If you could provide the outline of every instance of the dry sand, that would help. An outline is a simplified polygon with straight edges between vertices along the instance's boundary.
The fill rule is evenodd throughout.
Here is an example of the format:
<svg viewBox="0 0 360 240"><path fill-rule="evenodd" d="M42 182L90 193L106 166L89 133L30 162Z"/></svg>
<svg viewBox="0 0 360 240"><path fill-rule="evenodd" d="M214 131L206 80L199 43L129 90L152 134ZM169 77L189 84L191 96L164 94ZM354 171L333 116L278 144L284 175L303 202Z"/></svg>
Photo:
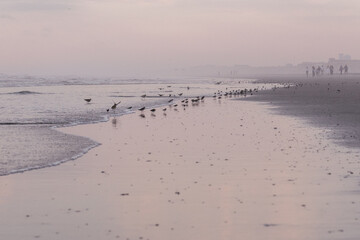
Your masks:
<svg viewBox="0 0 360 240"><path fill-rule="evenodd" d="M325 138L327 131L312 127L293 117L272 114L270 106L255 102L206 99L204 103L186 109L168 110L166 117L159 108L153 117L148 110L145 117L141 118L137 113L116 118L106 123L78 126L62 129L64 132L88 137L103 144L78 159L55 167L1 177L0 182L0 239L151 239L208 240L231 239L259 240L270 239L278 240L305 239L360 239L359 218L360 205L359 184L359 151L336 145Z"/></svg>

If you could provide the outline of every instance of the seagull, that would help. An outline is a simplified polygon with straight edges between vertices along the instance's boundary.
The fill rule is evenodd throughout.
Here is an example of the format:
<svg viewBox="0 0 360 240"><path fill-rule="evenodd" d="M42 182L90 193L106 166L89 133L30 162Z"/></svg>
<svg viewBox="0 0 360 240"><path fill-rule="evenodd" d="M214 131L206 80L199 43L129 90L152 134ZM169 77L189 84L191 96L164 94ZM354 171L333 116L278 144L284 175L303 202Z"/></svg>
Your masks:
<svg viewBox="0 0 360 240"><path fill-rule="evenodd" d="M87 102L90 103L92 99L91 98L90 98L83 99Z"/></svg>
<svg viewBox="0 0 360 240"><path fill-rule="evenodd" d="M145 107L141 107L143 108L140 108L137 110L141 111L145 110Z"/></svg>

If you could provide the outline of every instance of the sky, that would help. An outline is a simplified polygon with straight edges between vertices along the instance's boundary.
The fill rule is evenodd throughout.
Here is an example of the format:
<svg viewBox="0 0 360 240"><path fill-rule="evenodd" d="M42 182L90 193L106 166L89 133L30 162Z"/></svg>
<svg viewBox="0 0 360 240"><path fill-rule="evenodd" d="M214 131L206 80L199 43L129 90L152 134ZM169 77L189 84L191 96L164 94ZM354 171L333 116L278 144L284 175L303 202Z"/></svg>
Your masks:
<svg viewBox="0 0 360 240"><path fill-rule="evenodd" d="M0 73L19 74L35 74L105 76L132 76L161 73L172 69L203 65L232 65L271 66L300 63L304 61L326 61L330 57L337 57L339 53L350 54L353 59L360 59L360 0L354 0L132 0L0 0Z"/></svg>

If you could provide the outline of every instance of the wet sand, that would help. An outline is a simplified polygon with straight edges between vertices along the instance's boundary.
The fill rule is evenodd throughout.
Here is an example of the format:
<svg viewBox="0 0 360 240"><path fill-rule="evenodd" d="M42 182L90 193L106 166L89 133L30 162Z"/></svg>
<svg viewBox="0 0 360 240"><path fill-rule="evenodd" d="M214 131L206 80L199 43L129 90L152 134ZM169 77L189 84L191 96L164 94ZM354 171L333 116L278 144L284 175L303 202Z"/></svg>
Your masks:
<svg viewBox="0 0 360 240"><path fill-rule="evenodd" d="M276 113L290 115L306 119L312 125L330 130L328 137L340 144L351 147L360 148L360 75L352 74L346 75L332 75L334 76L325 75L317 77L293 76L276 76L260 77L259 83L280 83L286 86L290 84L291 86L283 88L279 88L268 91L261 91L253 98L247 98L251 100L269 103L275 108Z"/></svg>
<svg viewBox="0 0 360 240"><path fill-rule="evenodd" d="M359 222L360 197L359 190L360 167L358 150L337 145L327 138L328 130L311 126L301 119L290 116L273 114L273 109L262 103L229 99L216 100L206 99L204 103L184 109L168 109L166 117L159 108L153 117L147 109L144 119L138 113L115 118L105 123L64 128L60 131L90 138L102 144L79 159L55 167L0 177L1 198L0 203L0 239L204 239L260 239L290 240L295 239L358 239L360 235Z"/></svg>

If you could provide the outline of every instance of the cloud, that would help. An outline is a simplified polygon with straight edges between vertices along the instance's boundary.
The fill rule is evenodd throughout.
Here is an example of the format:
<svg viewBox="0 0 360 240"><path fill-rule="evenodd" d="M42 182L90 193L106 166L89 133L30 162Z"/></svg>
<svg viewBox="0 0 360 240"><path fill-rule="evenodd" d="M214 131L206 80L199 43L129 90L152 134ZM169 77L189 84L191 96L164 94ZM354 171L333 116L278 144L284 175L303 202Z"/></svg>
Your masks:
<svg viewBox="0 0 360 240"><path fill-rule="evenodd" d="M73 7L77 5L73 4L77 1L59 0L5 0L0 0L0 11L7 12L21 12L42 11L63 11Z"/></svg>
<svg viewBox="0 0 360 240"><path fill-rule="evenodd" d="M16 19L12 16L7 14L0 14L0 19L10 20L14 20Z"/></svg>

